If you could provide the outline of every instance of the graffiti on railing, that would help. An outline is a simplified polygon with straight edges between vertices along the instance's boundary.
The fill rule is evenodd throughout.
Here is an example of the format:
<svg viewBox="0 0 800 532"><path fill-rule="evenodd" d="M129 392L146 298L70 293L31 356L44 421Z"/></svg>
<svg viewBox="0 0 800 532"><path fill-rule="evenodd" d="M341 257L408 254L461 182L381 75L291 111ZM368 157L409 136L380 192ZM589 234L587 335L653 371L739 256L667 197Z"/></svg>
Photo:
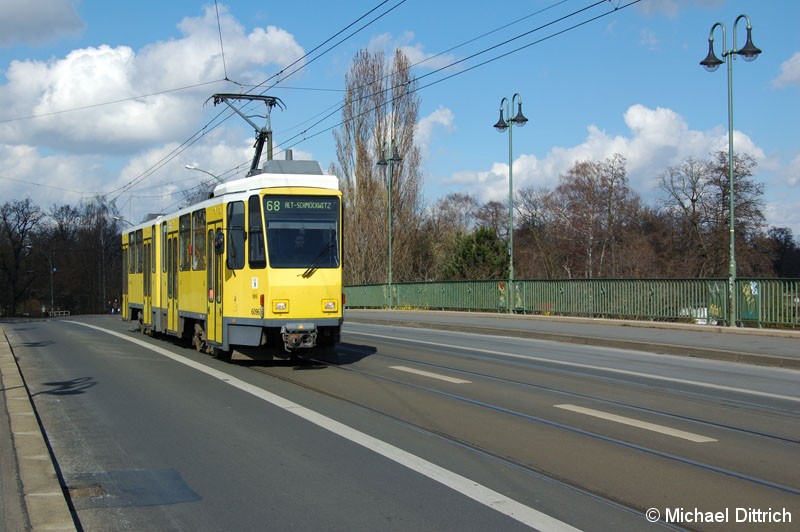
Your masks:
<svg viewBox="0 0 800 532"><path fill-rule="evenodd" d="M742 294L740 308L740 313L741 319L751 321L758 321L760 317L760 301L759 284L755 281L749 281L742 284Z"/></svg>

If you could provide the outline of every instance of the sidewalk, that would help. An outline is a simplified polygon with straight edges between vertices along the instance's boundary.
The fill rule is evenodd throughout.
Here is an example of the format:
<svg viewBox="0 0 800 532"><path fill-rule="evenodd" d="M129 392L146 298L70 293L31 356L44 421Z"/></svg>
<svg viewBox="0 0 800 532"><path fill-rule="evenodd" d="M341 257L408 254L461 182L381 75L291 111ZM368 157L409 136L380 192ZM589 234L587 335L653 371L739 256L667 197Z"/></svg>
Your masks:
<svg viewBox="0 0 800 532"><path fill-rule="evenodd" d="M0 372L2 380L4 411L0 417L0 445L4 451L0 461L0 474L3 515L2 529L11 532L25 530L76 531L75 525L51 458L50 452L39 424L33 405L2 325L0 325Z"/></svg>

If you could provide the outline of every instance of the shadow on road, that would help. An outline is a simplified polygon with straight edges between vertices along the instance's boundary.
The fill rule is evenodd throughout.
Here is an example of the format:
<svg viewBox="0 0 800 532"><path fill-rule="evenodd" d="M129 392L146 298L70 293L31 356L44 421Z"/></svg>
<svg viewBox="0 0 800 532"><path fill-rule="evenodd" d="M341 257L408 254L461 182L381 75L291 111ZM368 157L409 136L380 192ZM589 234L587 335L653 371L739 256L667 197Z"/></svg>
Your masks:
<svg viewBox="0 0 800 532"><path fill-rule="evenodd" d="M83 377L61 382L52 382L44 383L42 384L53 388L32 394L32 396L41 395L54 395L58 396L83 394L87 389L94 387L97 383L92 377Z"/></svg>

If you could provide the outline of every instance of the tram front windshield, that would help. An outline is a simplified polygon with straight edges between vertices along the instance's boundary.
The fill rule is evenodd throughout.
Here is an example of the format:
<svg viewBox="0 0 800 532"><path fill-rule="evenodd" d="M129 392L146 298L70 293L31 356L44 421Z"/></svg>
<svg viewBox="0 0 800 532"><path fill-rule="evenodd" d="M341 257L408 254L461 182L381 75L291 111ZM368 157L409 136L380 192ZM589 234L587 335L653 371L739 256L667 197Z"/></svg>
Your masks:
<svg viewBox="0 0 800 532"><path fill-rule="evenodd" d="M264 196L264 208L267 231L267 243L269 263L272 268L335 268L339 266L338 240L339 208L339 200L335 197Z"/></svg>

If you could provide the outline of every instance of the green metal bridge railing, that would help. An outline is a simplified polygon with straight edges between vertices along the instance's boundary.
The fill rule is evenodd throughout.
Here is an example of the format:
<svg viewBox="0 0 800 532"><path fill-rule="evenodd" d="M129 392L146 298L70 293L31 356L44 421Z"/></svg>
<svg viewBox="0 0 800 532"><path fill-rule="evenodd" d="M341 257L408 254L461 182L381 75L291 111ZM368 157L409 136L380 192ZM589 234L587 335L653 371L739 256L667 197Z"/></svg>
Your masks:
<svg viewBox="0 0 800 532"><path fill-rule="evenodd" d="M656 321L682 321L706 324L725 324L728 314L727 279L570 279L566 280L522 280L514 282L512 304L514 313L548 315L593 317ZM503 312L508 312L508 291L506 281L454 281L450 282L397 283L391 285L394 308ZM735 290L737 301L737 324L744 326L800 328L800 279L753 278L737 280ZM345 286L347 308L389 308L388 284Z"/></svg>

